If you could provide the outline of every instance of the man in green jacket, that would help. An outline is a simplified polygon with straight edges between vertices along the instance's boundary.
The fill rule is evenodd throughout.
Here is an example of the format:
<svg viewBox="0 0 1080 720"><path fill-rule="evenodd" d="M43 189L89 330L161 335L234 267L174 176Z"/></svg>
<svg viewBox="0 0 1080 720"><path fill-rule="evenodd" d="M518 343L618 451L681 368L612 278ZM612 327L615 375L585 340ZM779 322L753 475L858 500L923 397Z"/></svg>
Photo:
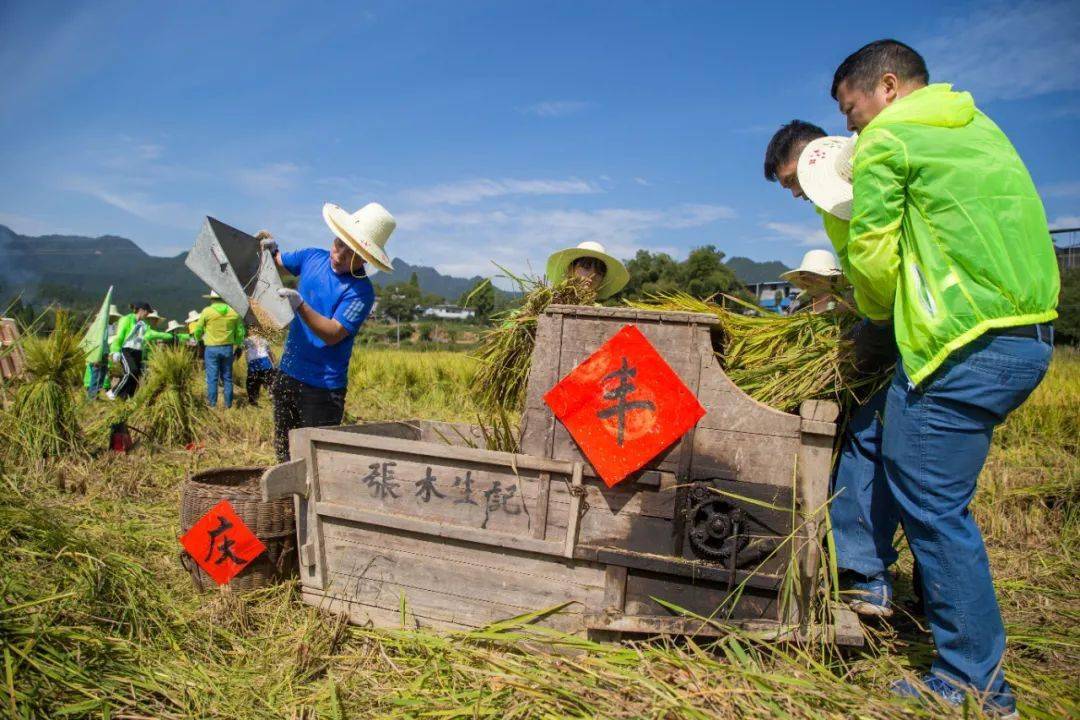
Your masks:
<svg viewBox="0 0 1080 720"><path fill-rule="evenodd" d="M224 407L231 408L233 398L233 387L232 372L234 355L242 346L245 334L243 322L235 310L222 301L217 292L211 291L206 297L212 300L211 304L204 308L195 324L193 336L205 344L204 357L208 404L212 407L216 406L217 398L217 388L219 377L223 387Z"/></svg>
<svg viewBox="0 0 1080 720"><path fill-rule="evenodd" d="M897 681L895 692L914 697L930 692L956 705L967 692L981 693L985 710L1006 717L1015 715L1015 700L1001 668L1006 639L982 537L968 509L995 427L1028 397L1047 371L1050 357L1059 278L1043 206L1024 164L1003 132L975 106L971 95L944 84L931 85L924 61L913 49L892 39L869 44L845 59L836 72L831 91L852 130L860 132L853 159L853 199L845 270L855 289L860 311L873 321L892 322L901 357L886 402L882 451L886 477L922 575L926 608L938 655L920 685Z"/></svg>

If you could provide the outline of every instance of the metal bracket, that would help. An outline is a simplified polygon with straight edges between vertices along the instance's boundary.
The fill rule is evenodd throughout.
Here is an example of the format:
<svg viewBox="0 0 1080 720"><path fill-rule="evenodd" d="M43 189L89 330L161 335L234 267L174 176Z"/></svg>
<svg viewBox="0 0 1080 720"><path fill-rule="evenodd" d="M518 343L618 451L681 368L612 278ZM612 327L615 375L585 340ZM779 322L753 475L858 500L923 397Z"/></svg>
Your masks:
<svg viewBox="0 0 1080 720"><path fill-rule="evenodd" d="M309 491L305 458L298 458L269 468L263 474L260 481L263 502L267 502L295 495L307 498Z"/></svg>

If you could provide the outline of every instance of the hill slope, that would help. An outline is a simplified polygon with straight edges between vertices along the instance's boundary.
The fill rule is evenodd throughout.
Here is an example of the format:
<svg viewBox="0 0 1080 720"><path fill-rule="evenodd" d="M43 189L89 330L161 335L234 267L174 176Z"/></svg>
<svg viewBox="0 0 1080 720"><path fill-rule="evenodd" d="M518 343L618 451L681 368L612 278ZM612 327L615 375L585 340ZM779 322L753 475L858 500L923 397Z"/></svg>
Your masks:
<svg viewBox="0 0 1080 720"><path fill-rule="evenodd" d="M58 301L67 306L91 306L99 302L109 285L115 286L117 306L122 307L133 301L144 300L151 303L166 317L183 317L189 309L201 308L205 302L200 296L206 292L205 286L184 264L186 252L173 257L150 256L131 240L116 236L91 237L51 235L36 237L20 235L0 224L0 300L20 293L30 300ZM443 275L433 268L411 264L396 258L393 273L379 273L371 277L376 286L408 281L412 273L416 272L422 292L440 295L454 302L481 278L459 278Z"/></svg>

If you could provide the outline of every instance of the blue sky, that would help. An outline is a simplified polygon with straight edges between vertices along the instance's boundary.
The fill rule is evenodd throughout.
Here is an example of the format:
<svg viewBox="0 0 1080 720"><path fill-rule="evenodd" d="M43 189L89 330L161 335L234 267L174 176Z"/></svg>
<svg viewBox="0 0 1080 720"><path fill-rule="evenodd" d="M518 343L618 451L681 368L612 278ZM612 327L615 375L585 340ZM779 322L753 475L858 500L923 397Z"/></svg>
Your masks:
<svg viewBox="0 0 1080 720"><path fill-rule="evenodd" d="M977 103L1008 132L1035 177L1053 224L1080 224L1080 2L858 4L671 2L407 2L47 2L0 2L0 221L21 233L119 234L159 255L187 249L206 214L250 231L269 227L288 248L328 243L319 208L328 200L351 209L377 199L399 218L390 253L456 275L495 273L492 260L517 271L540 271L550 251L593 238L623 258L642 247L683 257L691 247L713 243L729 254L796 263L806 249L827 242L808 205L796 202L761 175L764 147L778 124L799 116L841 133L843 122L827 92L833 71L846 54L871 40L892 35L926 54L932 77L974 92Z"/></svg>

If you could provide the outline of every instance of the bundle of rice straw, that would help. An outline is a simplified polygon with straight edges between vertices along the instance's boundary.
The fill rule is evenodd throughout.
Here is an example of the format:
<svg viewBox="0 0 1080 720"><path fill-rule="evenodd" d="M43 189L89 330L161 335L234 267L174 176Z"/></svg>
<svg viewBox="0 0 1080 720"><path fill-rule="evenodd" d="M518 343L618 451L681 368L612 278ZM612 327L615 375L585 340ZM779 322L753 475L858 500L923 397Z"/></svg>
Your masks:
<svg viewBox="0 0 1080 720"><path fill-rule="evenodd" d="M74 390L85 366L85 355L80 346L80 338L66 312L56 311L54 330L48 336L26 335L22 341L27 380L17 387L12 405L5 415L4 430L10 445L28 459L55 457L69 453L82 453L85 449L84 439L78 423Z"/></svg>
<svg viewBox="0 0 1080 720"><path fill-rule="evenodd" d="M844 334L859 318L838 302L838 309L822 313L802 312L791 315L778 315L732 296L722 296L726 306L711 300L700 300L684 293L654 295L645 301L627 303L632 307L650 310L675 310L713 314L718 318L723 337L717 353L726 373L737 386L753 398L772 407L789 412L796 411L803 401L811 399L832 399L842 404L861 403L886 382L890 373L867 375L855 371L852 343L843 339Z"/></svg>
<svg viewBox="0 0 1080 720"><path fill-rule="evenodd" d="M512 277L518 284L524 294L523 306L496 317L497 325L482 336L475 357L481 362L469 389L480 408L491 411L520 411L524 406L526 389L535 341L537 319L550 304L592 305L597 297L579 278L569 277L553 286L541 279Z"/></svg>
<svg viewBox="0 0 1080 720"><path fill-rule="evenodd" d="M184 445L193 441L205 411L205 404L200 396L197 384L196 359L187 347L157 347L152 352L143 381L126 410L126 417L136 429L144 434L152 441L169 445ZM113 421L124 418L113 417Z"/></svg>

